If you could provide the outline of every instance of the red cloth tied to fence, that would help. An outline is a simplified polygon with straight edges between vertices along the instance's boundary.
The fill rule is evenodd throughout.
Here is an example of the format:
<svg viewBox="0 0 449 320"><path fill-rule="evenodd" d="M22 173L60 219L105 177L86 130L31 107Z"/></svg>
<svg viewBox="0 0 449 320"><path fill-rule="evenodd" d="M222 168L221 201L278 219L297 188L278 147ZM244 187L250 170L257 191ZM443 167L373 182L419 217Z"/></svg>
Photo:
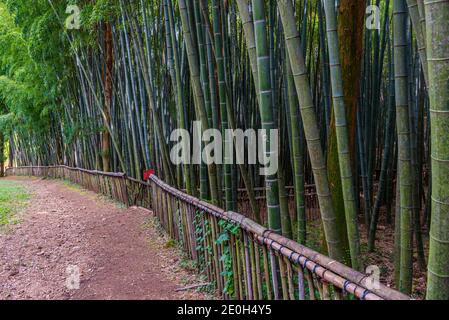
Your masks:
<svg viewBox="0 0 449 320"><path fill-rule="evenodd" d="M153 169L148 169L150 170L145 170L143 174L144 178L145 181L149 180L152 175L155 174L155 170Z"/></svg>

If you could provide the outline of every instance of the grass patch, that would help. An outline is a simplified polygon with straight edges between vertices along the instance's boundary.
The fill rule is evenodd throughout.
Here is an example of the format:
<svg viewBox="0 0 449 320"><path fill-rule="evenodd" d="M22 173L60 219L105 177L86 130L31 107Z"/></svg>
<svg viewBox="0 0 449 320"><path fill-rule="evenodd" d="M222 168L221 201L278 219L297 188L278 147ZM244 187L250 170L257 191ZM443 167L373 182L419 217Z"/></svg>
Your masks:
<svg viewBox="0 0 449 320"><path fill-rule="evenodd" d="M64 186L73 191L77 191L81 193L85 193L85 189L84 189L79 185L74 183L69 180L63 179L62 181Z"/></svg>
<svg viewBox="0 0 449 320"><path fill-rule="evenodd" d="M0 180L0 228L12 224L17 224L19 221L16 215L23 208L27 202L29 200L30 196L26 188L18 182L6 180Z"/></svg>

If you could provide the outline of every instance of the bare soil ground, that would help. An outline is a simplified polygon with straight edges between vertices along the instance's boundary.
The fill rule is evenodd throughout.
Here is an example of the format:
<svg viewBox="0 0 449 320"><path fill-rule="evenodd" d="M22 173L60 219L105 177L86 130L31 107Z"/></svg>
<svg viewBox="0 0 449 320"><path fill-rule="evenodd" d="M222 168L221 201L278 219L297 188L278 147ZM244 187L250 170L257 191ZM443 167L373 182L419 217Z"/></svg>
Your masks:
<svg viewBox="0 0 449 320"><path fill-rule="evenodd" d="M0 299L175 299L200 299L211 298L208 294L191 290L176 293L176 289L201 282L194 273L183 268L183 261L179 250L171 245L169 240L162 235L155 224L150 212L140 208L124 208L91 192L83 190L60 181L27 178L19 180L31 191L32 196L27 208L19 215L20 223L0 232ZM76 266L80 272L80 289L69 289L65 283L75 269L69 266Z"/></svg>
<svg viewBox="0 0 449 320"><path fill-rule="evenodd" d="M375 265L380 267L381 275L381 282L397 290L399 288L395 285L394 268L394 225L387 224L382 218L379 224L376 239L376 247L375 251L371 253L367 252L367 232L365 226L361 225L360 231L362 247L362 257L366 265ZM413 287L412 298L419 300L424 299L426 288L426 280L427 274L426 269L420 268L417 258L416 250L414 250L413 261ZM424 248L426 258L428 255L428 241L424 241L425 245Z"/></svg>
<svg viewBox="0 0 449 320"><path fill-rule="evenodd" d="M361 245L361 253L362 261L365 266L375 266L379 268L380 274L380 281L387 286L397 290L399 290L395 283L394 248L394 224L389 224L384 218L385 214L383 207L381 210L381 217L376 235L376 244L374 252L368 252L367 237L367 233L365 225L360 218L359 230ZM417 258L416 250L414 250L413 263L413 287L412 298L419 300L423 299L425 295L426 283L426 270L420 268ZM308 223L308 246L318 251L323 250L322 245L324 237L322 229L321 220L315 220ZM427 237L423 231L425 247L424 248L426 257L428 256Z"/></svg>

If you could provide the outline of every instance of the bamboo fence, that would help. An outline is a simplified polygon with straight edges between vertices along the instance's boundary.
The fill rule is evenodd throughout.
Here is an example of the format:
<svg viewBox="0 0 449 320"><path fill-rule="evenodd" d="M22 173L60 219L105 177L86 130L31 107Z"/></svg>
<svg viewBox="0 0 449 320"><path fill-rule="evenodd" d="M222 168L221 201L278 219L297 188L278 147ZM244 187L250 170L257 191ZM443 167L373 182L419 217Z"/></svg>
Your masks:
<svg viewBox="0 0 449 320"><path fill-rule="evenodd" d="M239 213L226 211L189 195L172 187L153 175L148 182L141 181L128 177L122 173L108 173L64 166L52 166L42 167L31 166L7 168L5 173L9 176L34 176L57 179L64 179L80 185L87 189L109 197L128 206L139 206L152 210L170 237L178 242L190 259L194 260L198 272L204 274L224 299L255 300L270 300L274 299L293 300L346 300L350 299L371 300L407 300L411 298L382 284L375 284L370 276L349 268L341 263L271 231Z"/></svg>

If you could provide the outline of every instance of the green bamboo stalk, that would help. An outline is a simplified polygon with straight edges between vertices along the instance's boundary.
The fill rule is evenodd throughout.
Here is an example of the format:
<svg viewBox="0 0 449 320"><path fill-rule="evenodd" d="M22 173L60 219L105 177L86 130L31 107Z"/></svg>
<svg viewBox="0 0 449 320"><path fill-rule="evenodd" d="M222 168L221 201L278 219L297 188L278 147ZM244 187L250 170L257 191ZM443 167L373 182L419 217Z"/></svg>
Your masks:
<svg viewBox="0 0 449 320"><path fill-rule="evenodd" d="M449 90L448 86L449 72L449 1L435 1L425 0L426 34L428 53L429 75L429 91L431 114L431 136L432 180L431 184L432 190L432 211L429 250L427 299L449 300L449 294L449 186L449 143L447 137L449 126Z"/></svg>
<svg viewBox="0 0 449 320"><path fill-rule="evenodd" d="M253 76L253 80L256 88L258 88L259 82L258 78L257 59L257 55L255 42L253 21L248 8L248 4L246 0L237 0L245 34L245 37L248 49L248 53L250 60L251 69ZM257 222L261 223L260 210L256 202L253 182L250 178L248 171L244 165L239 165L240 172L246 188L247 190L250 203L254 216ZM237 128L233 107L227 102L227 114L230 128L234 130ZM257 89L257 100L259 103L259 92ZM227 91L227 98L229 101L229 94ZM241 152L240 150L236 150L236 152Z"/></svg>
<svg viewBox="0 0 449 320"><path fill-rule="evenodd" d="M396 192L395 190L396 196L395 210L394 233L394 249L393 253L394 263L394 275L395 285L398 289L400 285L401 249L401 232L400 225L401 221L400 198L400 180L399 173L397 173Z"/></svg>
<svg viewBox="0 0 449 320"><path fill-rule="evenodd" d="M279 167L278 175L279 195L280 212L281 220L281 225L282 235L287 238L293 239L292 230L292 224L288 205L289 197L287 193L286 184L286 173L285 164L281 163ZM281 141L280 146L280 150L284 150L283 143L285 142ZM281 115L283 112L281 110Z"/></svg>
<svg viewBox="0 0 449 320"><path fill-rule="evenodd" d="M354 182L351 165L348 134L346 116L346 110L344 98L339 53L339 43L337 31L337 19L336 14L335 1L331 0L325 0L324 5L327 27L328 45L330 68L332 92L337 138L337 145L344 204L347 230L351 257L352 267L357 270L361 270L360 251L360 243L358 227Z"/></svg>
<svg viewBox="0 0 449 320"><path fill-rule="evenodd" d="M291 134L294 180L295 199L297 220L297 241L302 244L306 244L306 216L304 192L305 187L304 170L304 163L303 148L301 147L303 138L302 121L300 116L298 100L295 90L295 86L289 58L286 52L286 61L285 61L287 72L287 80L288 102L289 113L291 128Z"/></svg>
<svg viewBox="0 0 449 320"><path fill-rule="evenodd" d="M174 69L174 74L175 76L172 80L175 85L176 91L176 96L177 108L179 116L179 121L178 125L180 129L186 129L185 125L186 121L185 116L183 105L184 105L184 101L181 83L182 85L178 48L176 38L176 33L174 25L173 10L172 2L168 0L165 0L166 13L168 20L168 27L166 31L170 38L167 41L167 46L170 42L170 47L172 48ZM192 194L192 189L190 175L190 171L187 164L185 164L183 173L185 182L186 190L188 194Z"/></svg>
<svg viewBox="0 0 449 320"><path fill-rule="evenodd" d="M298 31L296 25L293 6L290 0L279 0L278 6L284 30L284 34L290 60L300 107L308 149L316 184L326 240L330 256L335 259L342 261L344 256L338 231L335 224L336 216L332 204L331 194L328 182L325 162L320 140L320 134L310 89L309 82Z"/></svg>
<svg viewBox="0 0 449 320"><path fill-rule="evenodd" d="M254 29L253 19L250 13L248 4L248 0L236 0L245 35L248 53L249 58L252 72L255 85L256 88L258 88L259 82L257 62L257 56ZM260 91L256 90L258 99L259 99L259 92Z"/></svg>
<svg viewBox="0 0 449 320"><path fill-rule="evenodd" d="M208 31L206 33L206 47L208 70L208 74L210 94L210 105L212 116L212 120L211 127L217 129L220 127L220 120L218 102L216 90L215 71L215 65L213 59L213 48L211 36ZM220 201L222 200L222 176L221 167L217 165L217 183L218 193ZM205 21L204 22L204 30L209 30ZM202 20L207 20L204 16ZM203 8L203 5L200 6Z"/></svg>
<svg viewBox="0 0 449 320"><path fill-rule="evenodd" d="M425 11L424 0L417 0L418 10L420 21L421 26L421 30L424 36L424 40L426 45L427 45L427 38L426 16Z"/></svg>
<svg viewBox="0 0 449 320"><path fill-rule="evenodd" d="M200 71L198 64L199 63L197 51L198 51L195 45L194 37L191 30L188 13L185 0L179 0L179 7L181 15L182 26L184 34L184 39L186 46L188 59L190 70L191 83L195 97L195 105L197 112L197 114L201 122L202 130L207 130L209 127L207 114L204 101L204 94L201 86ZM215 164L209 164L208 168L211 198L212 203L218 204L219 199L218 194L216 168Z"/></svg>
<svg viewBox="0 0 449 320"><path fill-rule="evenodd" d="M228 122L227 105L228 101L226 92L227 88L226 86L225 69L223 51L223 38L221 28L220 9L218 0L213 0L212 3L213 28L215 44L215 54L217 65L218 84L219 92L219 103L221 119L221 128L224 139L223 143L228 146L227 136L224 131L228 129ZM231 166L226 154L225 155L223 169L225 196L225 208L232 211L235 210L235 205L232 194L232 185Z"/></svg>
<svg viewBox="0 0 449 320"><path fill-rule="evenodd" d="M394 67L393 60L391 56L391 45L389 39L388 49L390 62L388 63L389 69L389 81L388 88L390 92L386 103L387 111L385 129L384 151L381 168L381 173L379 179L379 187L378 192L374 206L370 224L370 228L368 238L368 251L374 251L377 227L380 208L386 197L388 174L388 168L391 164L390 163L392 158L394 139L394 131L395 127L394 124L395 120L394 99L394 78L393 71Z"/></svg>
<svg viewBox="0 0 449 320"><path fill-rule="evenodd" d="M262 129L266 130L267 134L267 139L266 143L267 147L265 151L267 157L270 157L270 130L276 129L273 117L272 94L270 75L269 55L266 30L266 25L264 4L264 0L252 0L253 9L255 37L256 41L257 64L259 79L258 89L260 102L259 106L262 122ZM266 177L267 211L268 209L268 222L270 229L281 234L280 210L279 203L279 192L277 174Z"/></svg>
<svg viewBox="0 0 449 320"><path fill-rule="evenodd" d="M266 24L264 2L263 0L252 0L254 23L254 30L256 46L258 78L259 80L258 85L256 86L259 97L259 107L262 124L262 129L266 131L267 138L265 151L267 157L270 157L269 151L272 142L270 139L270 130L275 129L275 125L273 115L272 94L269 57L269 51L267 39ZM280 213L279 196L279 191L277 174L269 176L265 176L267 209L268 215L268 227L275 232L280 234L282 230ZM278 267L272 254L270 257L270 261L272 276L273 287L275 299L279 299L278 284Z"/></svg>
<svg viewBox="0 0 449 320"><path fill-rule="evenodd" d="M413 245L412 247L413 225L412 218L413 214L412 209L413 204L412 193L412 181L409 119L408 98L408 79L406 53L407 40L406 37L406 28L407 10L405 0L394 0L393 12L394 16L394 45L396 106L397 118L396 116L398 140L398 165L400 186L401 220L400 219L401 231L401 256L400 279L400 290L407 294L411 294L412 290L412 272L413 268L412 261Z"/></svg>
<svg viewBox="0 0 449 320"><path fill-rule="evenodd" d="M194 0L194 16L196 27L196 31L198 44L198 48L200 61L200 66L201 82L204 95L206 112L207 113L209 128L212 124L212 116L209 85L206 52L203 28L202 17L200 11L198 0ZM202 199L206 200L208 197L208 187L207 170L207 166L203 163L201 163L200 168L200 194Z"/></svg>
<svg viewBox="0 0 449 320"><path fill-rule="evenodd" d="M426 84L427 88L429 84L428 77L428 65L427 58L426 45L425 34L423 33L422 26L420 20L420 15L417 0L407 0L408 10L409 8L409 13L413 26L415 30L416 37L420 59L422 66Z"/></svg>

